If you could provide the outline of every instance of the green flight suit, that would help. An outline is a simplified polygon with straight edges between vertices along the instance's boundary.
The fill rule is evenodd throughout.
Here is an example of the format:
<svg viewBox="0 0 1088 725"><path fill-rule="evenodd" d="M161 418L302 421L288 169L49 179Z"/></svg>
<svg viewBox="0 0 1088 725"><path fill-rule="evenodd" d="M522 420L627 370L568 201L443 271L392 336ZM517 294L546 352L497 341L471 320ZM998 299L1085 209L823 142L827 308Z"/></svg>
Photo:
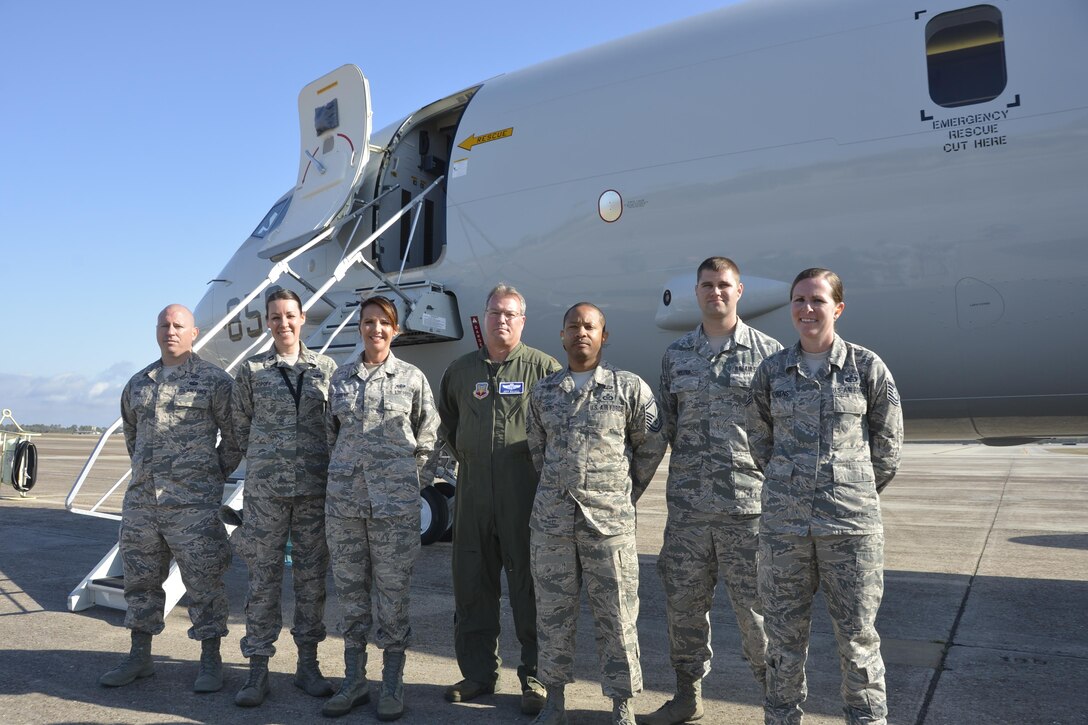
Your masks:
<svg viewBox="0 0 1088 725"><path fill-rule="evenodd" d="M515 628L522 652L518 674L524 689L527 676L535 677L537 662L536 609L529 560L529 520L538 480L526 440L526 417L530 390L538 380L562 368L557 360L543 352L519 343L501 364L488 360L486 347L455 360L444 373L438 403L441 420L440 434L459 462L454 523L452 567L455 602L455 651L463 677L485 683L496 681L501 661L499 654L501 572L505 569Z"/></svg>

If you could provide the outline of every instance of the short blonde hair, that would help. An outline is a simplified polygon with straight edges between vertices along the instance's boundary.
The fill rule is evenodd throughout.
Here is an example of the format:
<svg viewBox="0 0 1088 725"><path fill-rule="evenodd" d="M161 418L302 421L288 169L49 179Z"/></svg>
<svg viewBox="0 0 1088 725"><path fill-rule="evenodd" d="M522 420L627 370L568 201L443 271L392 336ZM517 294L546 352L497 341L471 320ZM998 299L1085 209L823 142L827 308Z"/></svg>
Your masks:
<svg viewBox="0 0 1088 725"><path fill-rule="evenodd" d="M492 299L496 297L506 297L511 296L516 297L519 301L521 315L524 315L526 310L526 301L522 294L514 287L504 282L499 282L488 294L485 300L485 310Z"/></svg>

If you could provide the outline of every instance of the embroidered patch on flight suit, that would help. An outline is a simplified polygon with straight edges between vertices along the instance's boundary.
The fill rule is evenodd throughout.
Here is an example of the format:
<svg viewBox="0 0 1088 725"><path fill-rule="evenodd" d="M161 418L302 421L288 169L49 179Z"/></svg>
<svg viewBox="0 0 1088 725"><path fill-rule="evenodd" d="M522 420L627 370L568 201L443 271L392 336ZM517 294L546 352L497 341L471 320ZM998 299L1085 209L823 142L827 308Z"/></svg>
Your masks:
<svg viewBox="0 0 1088 725"><path fill-rule="evenodd" d="M481 400L489 396L489 383L485 381L476 383L474 392L473 393L474 397Z"/></svg>
<svg viewBox="0 0 1088 725"><path fill-rule="evenodd" d="M498 384L498 393L501 395L520 395L524 394L525 383L522 381L512 382L514 381L506 382L500 381Z"/></svg>

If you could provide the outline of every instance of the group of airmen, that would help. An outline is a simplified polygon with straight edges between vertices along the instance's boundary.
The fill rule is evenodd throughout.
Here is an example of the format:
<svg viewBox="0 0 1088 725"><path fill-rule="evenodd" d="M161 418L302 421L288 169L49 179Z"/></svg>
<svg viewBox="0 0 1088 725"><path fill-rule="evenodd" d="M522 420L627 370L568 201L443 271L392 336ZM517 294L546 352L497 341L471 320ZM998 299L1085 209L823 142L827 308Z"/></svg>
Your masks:
<svg viewBox="0 0 1088 725"><path fill-rule="evenodd" d="M151 637L163 630L163 582L174 557L190 597L191 638L203 643L195 692L214 692L224 687L219 643L228 630L223 579L232 554L218 513L224 479L246 458L243 522L234 539L250 571L241 652L249 661L249 677L234 699L239 706L258 707L269 694L268 668L282 624L280 608L284 546L292 541L295 614L291 631L299 654L294 685L323 701L322 714L340 716L371 700L366 671L368 642L384 651L377 718L392 721L404 713L403 669L411 635L409 599L412 570L420 549L420 488L434 479L442 444L459 464L452 550L455 655L463 678L444 691L448 702L472 701L498 690L501 575L505 573L519 653L520 711L539 725L567 723L563 688L574 680L576 626L583 580L595 623L603 693L612 699L614 724L635 725L632 698L643 689L637 631L639 567L635 538L636 504L671 446L666 493L669 514L657 567L664 586L675 695L656 711L636 718L645 725L672 725L703 717L701 683L711 663L710 613L719 576L724 581L768 724L802 723L812 601L823 590L839 647L845 717L849 723L887 723L886 688L875 619L883 591L883 535L878 494L897 471L902 440L901 404L892 376L876 354L837 336L834 325L844 308L842 282L830 269L802 270L790 288L791 317L800 339L789 349L739 320L740 271L728 257L710 257L698 267L695 290L703 322L665 350L657 395L645 381L602 360L608 333L604 311L587 301L567 309L560 334L567 365L521 342L527 303L514 287L500 283L486 297L484 346L447 366L436 402L422 372L390 351L399 329L396 306L383 297L369 297L360 306L361 355L340 367L300 342L305 316L298 295L281 289L268 296L266 310L274 347L245 361L235 379L192 352L198 331L189 309L171 304L159 314L157 332L162 358L135 375L122 393L121 409L134 474L125 495L120 536L131 650L122 662L99 679L104 686L120 686L152 674ZM345 672L338 690L321 674L316 649L324 638L325 580L330 565L342 613Z"/></svg>

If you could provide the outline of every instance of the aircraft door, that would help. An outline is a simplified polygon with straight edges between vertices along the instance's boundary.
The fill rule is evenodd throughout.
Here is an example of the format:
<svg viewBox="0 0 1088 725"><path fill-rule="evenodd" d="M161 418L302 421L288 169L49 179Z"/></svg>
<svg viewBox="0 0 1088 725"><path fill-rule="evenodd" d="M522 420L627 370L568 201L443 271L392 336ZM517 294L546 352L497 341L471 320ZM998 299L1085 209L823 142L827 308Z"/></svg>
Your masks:
<svg viewBox="0 0 1088 725"><path fill-rule="evenodd" d="M371 110L368 81L356 65L347 64L305 86L299 93L298 102L300 129L299 171L291 200L279 225L267 235L266 242L259 252L261 257L272 258L289 253L329 225L351 200L368 161L371 130Z"/></svg>
<svg viewBox="0 0 1088 725"><path fill-rule="evenodd" d="M390 272L432 266L440 261L446 244L446 189L457 126L476 88L472 88L436 102L420 110L405 121L390 143L376 179L375 196L399 186L374 212L374 228L377 228L440 177L448 177L428 194L420 208L418 221L411 215L405 215L376 241L373 260L382 271Z"/></svg>

